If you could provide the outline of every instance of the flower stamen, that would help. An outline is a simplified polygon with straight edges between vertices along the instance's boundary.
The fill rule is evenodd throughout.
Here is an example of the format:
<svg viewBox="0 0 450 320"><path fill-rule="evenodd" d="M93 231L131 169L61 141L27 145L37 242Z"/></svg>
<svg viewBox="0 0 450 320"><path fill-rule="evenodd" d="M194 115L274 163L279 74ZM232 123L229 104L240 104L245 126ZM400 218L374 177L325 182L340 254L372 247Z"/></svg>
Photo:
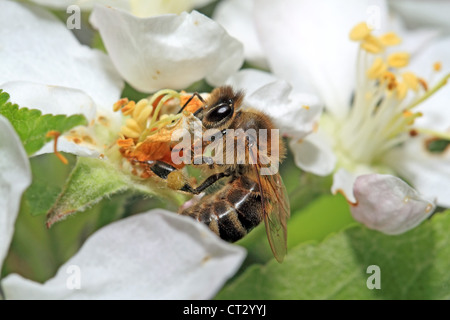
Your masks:
<svg viewBox="0 0 450 320"><path fill-rule="evenodd" d="M366 22L362 22L358 24L357 24L351 31L349 36L352 41L360 41L365 39L370 35L371 31L371 30L367 24Z"/></svg>
<svg viewBox="0 0 450 320"><path fill-rule="evenodd" d="M394 53L388 56L388 57L387 61L389 66L396 68L401 68L406 66L409 64L410 54L405 52L401 52L397 53Z"/></svg>
<svg viewBox="0 0 450 320"><path fill-rule="evenodd" d="M388 32L380 37L379 39L384 46L392 46L400 44L402 40L395 32Z"/></svg>

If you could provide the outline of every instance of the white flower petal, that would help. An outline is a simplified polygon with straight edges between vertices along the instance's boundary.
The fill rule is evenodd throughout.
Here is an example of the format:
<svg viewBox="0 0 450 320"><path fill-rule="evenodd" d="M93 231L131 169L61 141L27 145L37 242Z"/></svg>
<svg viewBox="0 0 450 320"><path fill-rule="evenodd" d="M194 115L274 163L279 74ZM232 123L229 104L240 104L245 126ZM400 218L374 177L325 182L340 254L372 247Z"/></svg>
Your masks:
<svg viewBox="0 0 450 320"><path fill-rule="evenodd" d="M319 118L322 112L322 105L316 96L302 93L294 92L289 84L283 80L279 80L265 85L245 97L244 103L249 106L264 112L272 118L276 127L280 129L282 135L294 138L301 139L311 132L317 127Z"/></svg>
<svg viewBox="0 0 450 320"><path fill-rule="evenodd" d="M131 12L135 15L141 17L146 17L165 14L172 13L176 13L178 14L184 11L188 12L193 9L201 7L206 5L213 0L173 0L169 1L165 0L129 0L131 7Z"/></svg>
<svg viewBox="0 0 450 320"><path fill-rule="evenodd" d="M235 39L229 36L222 27L212 20L197 12L166 15L147 18L138 18L122 10L98 6L94 10L91 16L91 23L99 30L105 45L114 64L122 76L135 88L144 92L152 92L163 88L182 89L205 77L208 82L215 86L223 84L226 79L240 68L243 62L243 49L241 44Z"/></svg>
<svg viewBox="0 0 450 320"><path fill-rule="evenodd" d="M355 181L358 176L342 168L341 168L333 175L333 183L330 191L334 194L340 193L344 195L348 202L353 204L357 202L353 193L353 186Z"/></svg>
<svg viewBox="0 0 450 320"><path fill-rule="evenodd" d="M83 114L89 122L95 119L96 113L96 107L93 100L81 90L70 88L36 83L24 81L16 81L2 84L2 89L10 95L10 101L17 104L21 107L26 107L30 109L38 109L44 114L51 114L56 115L61 114L69 116L76 114Z"/></svg>
<svg viewBox="0 0 450 320"><path fill-rule="evenodd" d="M88 144L77 144L72 141L67 140L65 136L61 136L58 140L57 151L64 152L79 156L85 157L98 158L103 153L104 149L98 148L94 145ZM37 152L32 156L36 156L48 153L54 153L54 143L55 142L51 141L46 144Z"/></svg>
<svg viewBox="0 0 450 320"><path fill-rule="evenodd" d="M16 275L9 275L2 283L6 299L188 299L209 299L213 297L228 278L236 272L245 257L245 250L238 246L229 244L221 240L204 225L188 217L180 216L174 213L158 209L146 213L133 216L111 224L99 230L88 239L79 252L60 268L55 277L42 284L36 283ZM80 271L80 289L69 289L74 275L69 273L73 269Z"/></svg>
<svg viewBox="0 0 450 320"><path fill-rule="evenodd" d="M218 3L214 11L212 18L224 27L230 35L241 41L244 45L244 53L246 60L255 66L262 68L268 68L267 60L266 60L264 52L259 42L253 20L254 4L254 0L226 0Z"/></svg>
<svg viewBox="0 0 450 320"><path fill-rule="evenodd" d="M433 154L426 149L426 140L423 136L418 136L413 139L411 139L402 146L394 149L385 156L384 160L397 171L399 175L403 177L408 181L420 192L428 196L437 198L437 204L445 207L450 208L450 198L449 194L450 186L450 152L449 148L442 153Z"/></svg>
<svg viewBox="0 0 450 320"><path fill-rule="evenodd" d="M400 179L390 175L371 174L360 176L356 179L353 190L357 203L349 208L354 218L368 227L391 235L403 233L415 227L432 214L435 208L434 202L422 196Z"/></svg>
<svg viewBox="0 0 450 320"><path fill-rule="evenodd" d="M340 119L345 118L348 108L355 82L354 78L358 45L349 40L349 32L358 22L365 21L381 28L386 27L386 9L384 1L364 1L358 0L346 1L344 6L339 1L329 0L317 2L296 0L260 0L255 8L257 30L259 38L264 49L272 71L278 76L288 81L297 89L319 94L324 101L327 109Z"/></svg>
<svg viewBox="0 0 450 320"><path fill-rule="evenodd" d="M12 81L27 81L79 89L88 94L99 107L109 108L119 98L123 83L107 56L101 52L79 44L74 36L61 21L43 9L36 6L26 5L8 1L0 1L0 36L3 44L0 48L0 84Z"/></svg>
<svg viewBox="0 0 450 320"><path fill-rule="evenodd" d="M397 45L390 47L386 48L386 55L387 55L393 52L407 52L411 54L412 59L414 59L414 56L422 50L427 46L434 40L439 36L439 32L434 29L409 29L404 25L404 21L397 15L391 13L391 18L389 21L390 26L389 30L394 32L401 37L401 43Z"/></svg>
<svg viewBox="0 0 450 320"><path fill-rule="evenodd" d="M22 194L31 182L31 172L27 156L20 140L14 129L7 119L0 115L0 208L0 271L14 232L14 225L18 213Z"/></svg>
<svg viewBox="0 0 450 320"><path fill-rule="evenodd" d="M450 21L448 18L448 12L450 12L450 2L439 0L430 0L426 1L420 0L390 0L388 3L391 8L404 19L410 28L425 27L435 27L445 31L450 32Z"/></svg>
<svg viewBox="0 0 450 320"><path fill-rule="evenodd" d="M421 52L411 60L410 69L426 80L430 89L440 80L446 75L450 73L450 37L446 37L438 40L423 48ZM414 124L418 127L423 127L437 131L446 131L450 130L450 109L447 104L450 98L450 86L448 83L437 92L418 106L417 111L423 112L423 117L419 117ZM442 69L439 73L431 75L433 71L433 64L439 61L442 65Z"/></svg>
<svg viewBox="0 0 450 320"><path fill-rule="evenodd" d="M6 92L10 94L10 101L17 104L21 107L40 110L44 114L63 114L69 116L75 114L83 114L86 118L89 124L97 118L97 109L93 100L82 91L75 89L21 81L9 82L2 85L2 89ZM103 143L95 143L96 137L86 129L86 135L90 135L91 139L94 143L88 143L84 142L76 143L71 139L67 139L66 135L61 136L58 141L58 151L71 153L80 156L97 157L104 151L103 147ZM37 152L33 156L54 152L54 143L51 141L45 145ZM116 115L111 110L109 119L111 123L117 122Z"/></svg>
<svg viewBox="0 0 450 320"><path fill-rule="evenodd" d="M236 89L243 90L247 96L251 95L262 87L266 85L280 80L271 73L255 69L242 69L232 75L227 79L226 84L230 85Z"/></svg>
<svg viewBox="0 0 450 320"><path fill-rule="evenodd" d="M37 4L46 6L53 9L67 9L69 6L74 5L78 6L82 10L92 10L96 4L102 4L107 5L118 8L121 8L125 10L130 10L130 0L30 0Z"/></svg>
<svg viewBox="0 0 450 320"><path fill-rule="evenodd" d="M293 153L296 165L303 170L317 175L324 176L330 174L334 169L336 162L336 158L330 146L325 138L316 133L312 133L305 138L299 141L295 139L292 139L289 144L290 148Z"/></svg>

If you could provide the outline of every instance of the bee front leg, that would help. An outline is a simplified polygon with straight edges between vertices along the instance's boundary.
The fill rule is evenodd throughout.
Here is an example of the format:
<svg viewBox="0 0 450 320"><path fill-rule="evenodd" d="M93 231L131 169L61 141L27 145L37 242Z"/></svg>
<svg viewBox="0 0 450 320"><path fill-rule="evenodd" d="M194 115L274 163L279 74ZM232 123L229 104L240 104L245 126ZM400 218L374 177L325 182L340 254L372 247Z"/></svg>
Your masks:
<svg viewBox="0 0 450 320"><path fill-rule="evenodd" d="M182 172L171 165L161 161L156 161L149 166L150 170L154 173L159 177L163 179L167 180L168 187L172 189L187 192L194 194L199 194L220 179L231 175L227 172L220 172L212 175L205 179L198 187L194 188L188 183L184 177Z"/></svg>

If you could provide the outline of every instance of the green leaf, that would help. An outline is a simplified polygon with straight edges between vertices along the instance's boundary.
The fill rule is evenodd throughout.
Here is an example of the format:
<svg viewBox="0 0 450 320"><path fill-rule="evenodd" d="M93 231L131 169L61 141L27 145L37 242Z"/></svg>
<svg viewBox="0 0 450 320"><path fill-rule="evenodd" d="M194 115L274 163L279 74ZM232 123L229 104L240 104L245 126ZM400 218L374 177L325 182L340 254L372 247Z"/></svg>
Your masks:
<svg viewBox="0 0 450 320"><path fill-rule="evenodd" d="M50 210L64 186L66 180L74 166L76 160L75 156L68 154L63 155L70 162L66 165L64 164L53 154L44 154L30 158L31 169L32 173L32 183L23 196L22 206L33 216L45 214Z"/></svg>
<svg viewBox="0 0 450 320"><path fill-rule="evenodd" d="M49 131L56 131L61 134L71 129L76 126L83 125L87 125L87 119L82 115L73 115L69 116L63 115L54 115L48 114L42 115L41 111L35 109L21 108L16 104L9 102L9 94L0 90L0 114L4 116L10 121L20 138L28 155L32 155L44 146L45 143L49 142L52 138L46 136Z"/></svg>
<svg viewBox="0 0 450 320"><path fill-rule="evenodd" d="M265 265L254 265L232 281L217 295L216 299L434 299L450 299L450 232L450 210L446 212L437 214L414 229L402 235L390 236L359 226L350 228L345 231L327 238L321 243L299 245L289 251L284 263L280 264L273 260ZM377 284L377 279L381 289L371 288L366 284ZM369 269L374 265L379 267L379 272Z"/></svg>
<svg viewBox="0 0 450 320"><path fill-rule="evenodd" d="M98 202L105 197L131 189L131 183L128 177L121 172L114 166L105 160L90 158L79 157L76 164L56 202L47 214L47 225L50 226L55 222L73 213L85 210Z"/></svg>
<svg viewBox="0 0 450 320"><path fill-rule="evenodd" d="M447 149L450 144L450 140L442 139L433 139L427 142L427 149L432 153L442 153Z"/></svg>

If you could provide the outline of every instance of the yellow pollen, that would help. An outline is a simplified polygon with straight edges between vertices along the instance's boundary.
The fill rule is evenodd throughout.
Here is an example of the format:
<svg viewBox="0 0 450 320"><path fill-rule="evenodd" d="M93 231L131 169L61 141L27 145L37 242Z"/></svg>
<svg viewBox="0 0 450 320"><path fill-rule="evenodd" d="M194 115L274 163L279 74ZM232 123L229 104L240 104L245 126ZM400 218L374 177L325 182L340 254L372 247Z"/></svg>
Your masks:
<svg viewBox="0 0 450 320"><path fill-rule="evenodd" d="M406 118L411 117L413 114L414 113L408 110L404 110L406 111L403 111L402 116Z"/></svg>
<svg viewBox="0 0 450 320"><path fill-rule="evenodd" d="M367 75L369 79L376 79L382 76L387 70L387 66L384 62L382 58L378 57L374 60L374 61L372 65L367 71Z"/></svg>
<svg viewBox="0 0 450 320"><path fill-rule="evenodd" d="M361 44L361 48L367 51L367 52L375 54L380 53L384 51L384 47L381 41L377 37L370 35L368 35Z"/></svg>
<svg viewBox="0 0 450 320"><path fill-rule="evenodd" d="M442 67L442 63L440 62L435 62L433 65L434 72L435 71L441 71Z"/></svg>
<svg viewBox="0 0 450 320"><path fill-rule="evenodd" d="M404 81L408 88L413 89L411 90L417 91L419 88L419 81L417 77L414 73L410 72L406 72L402 74L402 77Z"/></svg>
<svg viewBox="0 0 450 320"><path fill-rule="evenodd" d="M135 107L135 102L133 101L131 101L127 103L121 110L123 114L124 115L126 116L131 114L133 111Z"/></svg>
<svg viewBox="0 0 450 320"><path fill-rule="evenodd" d="M397 88L398 84L396 80L393 80L389 82L387 87L389 91L390 90L391 91Z"/></svg>
<svg viewBox="0 0 450 320"><path fill-rule="evenodd" d="M395 32L388 32L380 37L380 39L381 43L385 46L392 46L400 44L402 40Z"/></svg>
<svg viewBox="0 0 450 320"><path fill-rule="evenodd" d="M308 110L310 109L310 106L306 105L303 105L302 108Z"/></svg>
<svg viewBox="0 0 450 320"><path fill-rule="evenodd" d="M117 101L117 102L113 104L113 110L116 112L122 108L122 107L128 103L128 99L127 98L123 98Z"/></svg>
<svg viewBox="0 0 450 320"><path fill-rule="evenodd" d="M352 41L359 41L363 40L368 36L370 35L371 31L371 30L365 22L360 22L362 23L357 24L350 32L349 36Z"/></svg>
<svg viewBox="0 0 450 320"><path fill-rule="evenodd" d="M409 63L410 56L408 53L404 52L400 52L398 53L394 53L390 55L389 56L387 60L389 66L397 68L401 68L407 66Z"/></svg>
<svg viewBox="0 0 450 320"><path fill-rule="evenodd" d="M404 110L406 111L403 111L402 115L406 120L407 121L406 124L409 125L413 125L416 118L423 116L424 115L420 112L418 112L414 113L408 110Z"/></svg>
<svg viewBox="0 0 450 320"><path fill-rule="evenodd" d="M382 77L383 82L387 82L387 86L386 84L388 90L394 90L397 86L397 82L396 77L392 72L388 71L385 71Z"/></svg>

